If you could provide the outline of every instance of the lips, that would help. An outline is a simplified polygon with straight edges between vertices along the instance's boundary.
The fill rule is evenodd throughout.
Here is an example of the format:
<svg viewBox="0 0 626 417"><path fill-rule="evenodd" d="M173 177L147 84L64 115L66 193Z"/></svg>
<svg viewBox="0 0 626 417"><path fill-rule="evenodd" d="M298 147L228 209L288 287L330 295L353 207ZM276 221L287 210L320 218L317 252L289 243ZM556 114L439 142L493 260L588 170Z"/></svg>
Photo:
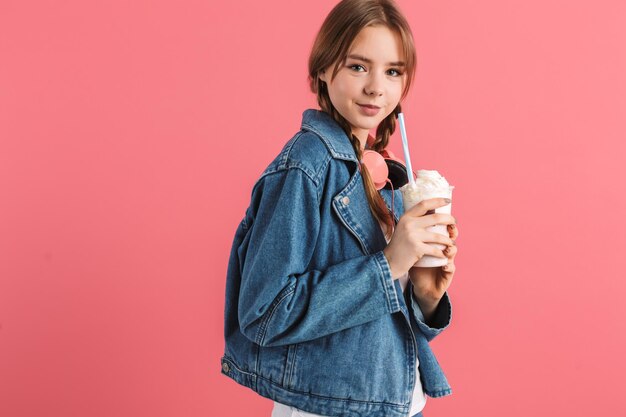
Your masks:
<svg viewBox="0 0 626 417"><path fill-rule="evenodd" d="M372 109L380 109L380 107L378 106L366 104L364 104L356 103L360 106Z"/></svg>
<svg viewBox="0 0 626 417"><path fill-rule="evenodd" d="M359 107L361 113L366 116L376 116L380 110L380 107L374 105L362 104L357 103Z"/></svg>

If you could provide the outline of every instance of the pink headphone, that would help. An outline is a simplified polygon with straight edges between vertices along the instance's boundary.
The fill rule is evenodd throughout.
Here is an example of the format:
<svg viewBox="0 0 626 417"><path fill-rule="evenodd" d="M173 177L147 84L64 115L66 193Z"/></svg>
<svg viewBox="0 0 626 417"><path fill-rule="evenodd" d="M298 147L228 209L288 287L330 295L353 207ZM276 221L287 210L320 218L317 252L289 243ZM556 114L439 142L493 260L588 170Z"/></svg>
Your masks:
<svg viewBox="0 0 626 417"><path fill-rule="evenodd" d="M375 151L368 149L364 149L361 163L365 165L377 190L386 189L396 189L408 183L408 176L404 162L399 159L390 151L386 149L380 152ZM374 138L369 136L367 141L369 146L373 145Z"/></svg>

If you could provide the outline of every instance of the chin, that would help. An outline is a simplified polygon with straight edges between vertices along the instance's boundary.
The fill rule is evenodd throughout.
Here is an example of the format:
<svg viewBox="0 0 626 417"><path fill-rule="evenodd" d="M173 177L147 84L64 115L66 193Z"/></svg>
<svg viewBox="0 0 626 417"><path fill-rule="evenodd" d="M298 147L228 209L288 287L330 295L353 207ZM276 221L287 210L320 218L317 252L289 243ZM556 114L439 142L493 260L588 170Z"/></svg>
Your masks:
<svg viewBox="0 0 626 417"><path fill-rule="evenodd" d="M363 126L364 129L372 130L373 129L377 128L377 127L380 123L382 120L372 123L369 123Z"/></svg>

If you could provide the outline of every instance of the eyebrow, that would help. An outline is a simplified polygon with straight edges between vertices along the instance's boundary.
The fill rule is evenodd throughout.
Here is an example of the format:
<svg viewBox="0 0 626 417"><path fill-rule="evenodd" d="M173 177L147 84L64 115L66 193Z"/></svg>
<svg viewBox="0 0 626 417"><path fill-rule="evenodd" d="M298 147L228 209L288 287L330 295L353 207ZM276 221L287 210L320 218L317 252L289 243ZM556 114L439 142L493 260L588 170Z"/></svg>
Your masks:
<svg viewBox="0 0 626 417"><path fill-rule="evenodd" d="M372 63L372 60L360 55L351 54L346 57L349 58L360 60L367 63ZM389 66L406 66L405 62L401 61L397 61L399 62L390 62L386 64Z"/></svg>

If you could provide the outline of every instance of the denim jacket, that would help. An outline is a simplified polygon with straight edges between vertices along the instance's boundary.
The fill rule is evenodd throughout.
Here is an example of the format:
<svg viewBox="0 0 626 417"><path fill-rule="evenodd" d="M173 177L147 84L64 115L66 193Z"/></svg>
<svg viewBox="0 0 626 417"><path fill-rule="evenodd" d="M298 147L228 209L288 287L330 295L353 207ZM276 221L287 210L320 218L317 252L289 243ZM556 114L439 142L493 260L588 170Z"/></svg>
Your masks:
<svg viewBox="0 0 626 417"><path fill-rule="evenodd" d="M428 343L450 324L451 306L447 292L442 298L431 322L427 323L413 295L411 281L403 293L400 283L392 278L389 265L382 251L387 245L381 227L370 211L356 156L348 137L338 124L325 112L309 109L304 111L301 128L264 171L253 187L250 204L236 230L228 264L225 307L225 353L221 359L222 373L267 398L313 413L333 416L404 417L408 415L415 382L417 355L422 386L428 397L439 397L451 394L451 389ZM393 200L395 222L403 213L401 193L396 189ZM381 194L390 210L392 191L381 189Z"/></svg>

